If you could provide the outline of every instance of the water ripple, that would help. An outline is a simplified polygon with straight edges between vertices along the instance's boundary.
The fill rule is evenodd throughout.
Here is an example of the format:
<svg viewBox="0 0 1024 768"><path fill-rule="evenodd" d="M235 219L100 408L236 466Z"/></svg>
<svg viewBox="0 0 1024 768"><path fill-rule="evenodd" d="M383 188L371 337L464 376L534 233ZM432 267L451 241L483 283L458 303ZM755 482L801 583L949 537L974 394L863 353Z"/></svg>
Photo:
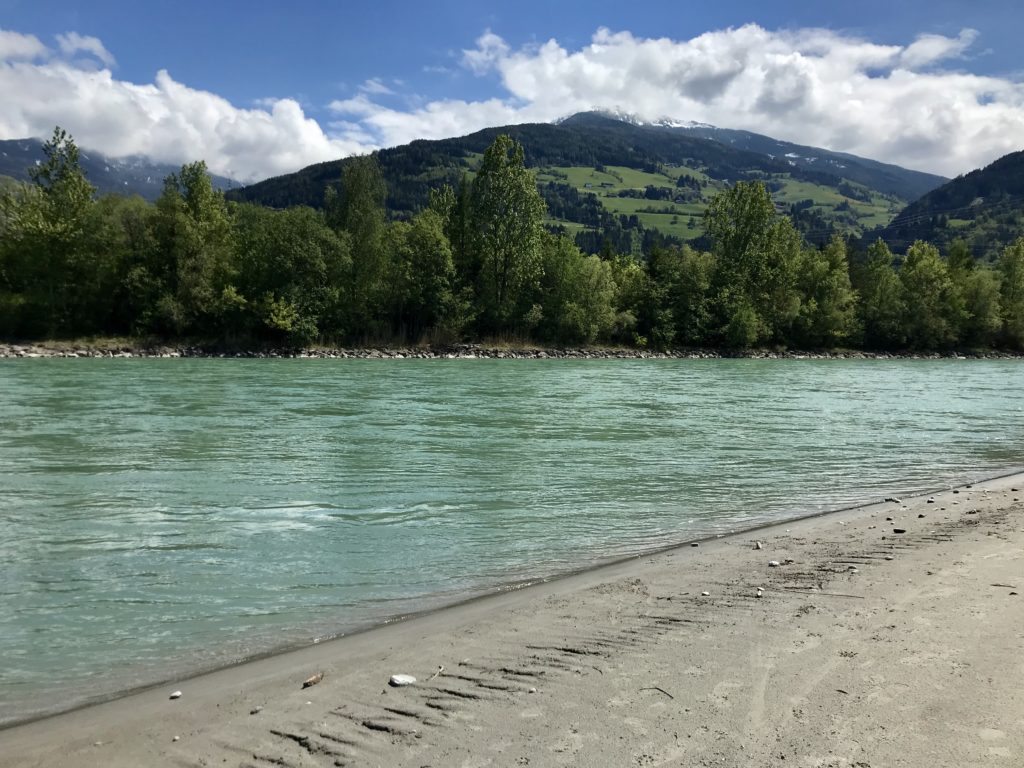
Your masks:
<svg viewBox="0 0 1024 768"><path fill-rule="evenodd" d="M0 722L115 690L350 629L494 588L685 539L900 492L952 483L1024 463L1024 379L1017 361L589 361L579 362L349 361L109 360L93 366L66 360L0 361L0 524Z"/></svg>

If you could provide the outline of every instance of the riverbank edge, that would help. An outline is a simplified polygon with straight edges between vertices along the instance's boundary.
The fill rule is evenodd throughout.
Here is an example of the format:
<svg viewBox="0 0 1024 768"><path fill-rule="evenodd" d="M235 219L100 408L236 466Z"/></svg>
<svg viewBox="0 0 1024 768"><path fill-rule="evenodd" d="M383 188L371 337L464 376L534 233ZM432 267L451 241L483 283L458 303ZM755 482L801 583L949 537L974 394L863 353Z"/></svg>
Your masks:
<svg viewBox="0 0 1024 768"><path fill-rule="evenodd" d="M748 349L740 350L682 347L665 350L653 350L622 347L542 346L470 343L430 346L305 347L236 348L219 344L146 342L127 340L89 340L91 341L0 342L0 359L84 358L321 359L592 359L600 360L693 359L895 360L948 359L1015 360L1024 359L1024 352L1005 350L953 350L938 352L910 351L870 351L849 349L815 350Z"/></svg>
<svg viewBox="0 0 1024 768"><path fill-rule="evenodd" d="M995 474L978 474L976 478L957 486L932 487L896 497L876 498L843 507L802 514L702 537L675 541L652 549L568 570L551 576L499 584L486 592L422 611L404 613L342 634L320 637L308 644L288 646L254 654L220 666L195 670L184 677L172 677L121 691L63 709L31 715L23 719L0 723L0 747L8 734L32 733L34 728L88 720L92 712L102 719L119 720L132 710L131 703L135 699L160 700L170 685L181 687L226 676L235 681L248 669L269 667L271 676L276 679L284 675L283 669L301 665L323 666L328 658L335 662L348 645L377 648L379 636L382 646L417 634L422 626L434 630L449 614L462 624L482 616L489 617L510 604L542 600L558 593L573 593L612 578L635 575L654 557L683 555L701 546L713 552L756 534L765 538L819 523L829 524L841 519L842 526L889 512L894 502L902 508L931 499L952 500L952 495L975 489L987 494L986 488L1024 484L1023 465L1007 467ZM263 682L268 676L264 671L258 678Z"/></svg>

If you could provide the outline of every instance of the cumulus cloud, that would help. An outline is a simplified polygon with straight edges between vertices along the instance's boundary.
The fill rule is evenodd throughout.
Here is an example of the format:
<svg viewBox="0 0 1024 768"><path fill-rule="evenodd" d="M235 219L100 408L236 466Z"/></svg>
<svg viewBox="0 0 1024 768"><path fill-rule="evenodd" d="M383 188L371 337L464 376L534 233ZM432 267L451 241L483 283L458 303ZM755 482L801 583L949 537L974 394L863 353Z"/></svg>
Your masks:
<svg viewBox="0 0 1024 768"><path fill-rule="evenodd" d="M114 59L99 40L70 33L58 37L59 52L68 58L85 51L107 66L96 69L56 55L34 37L0 30L0 100L5 106L0 112L0 139L48 136L57 124L70 131L80 145L117 157L139 155L175 164L205 159L213 172L248 181L293 171L310 164L366 151L374 146L358 130L330 136L292 99L264 99L257 108L239 108L218 95L179 83L166 71L158 72L152 83L133 83L115 78L109 68Z"/></svg>
<svg viewBox="0 0 1024 768"><path fill-rule="evenodd" d="M0 62L19 59L34 59L47 54L47 48L35 35L26 35L11 31L0 29Z"/></svg>
<svg viewBox="0 0 1024 768"><path fill-rule="evenodd" d="M912 68L925 66L949 58L962 57L978 37L978 31L971 29L964 29L955 39L939 35L922 35L910 45L901 52L900 60L903 65Z"/></svg>
<svg viewBox="0 0 1024 768"><path fill-rule="evenodd" d="M476 73L483 74L509 55L509 46L501 37L488 30L477 41L477 48L463 51L462 63Z"/></svg>
<svg viewBox="0 0 1024 768"><path fill-rule="evenodd" d="M91 36L83 36L75 32L71 32L64 34L58 34L57 39L60 49L65 55L69 57L81 52L91 54L106 67L114 67L116 62L113 56L98 38Z"/></svg>
<svg viewBox="0 0 1024 768"><path fill-rule="evenodd" d="M330 105L339 114L354 118L384 146L420 138L442 138L504 123L551 120L593 107L625 110L650 119L669 117L755 131L791 141L852 153L952 176L1024 147L1024 85L1017 79L973 75L950 66L965 57L978 34L968 28L955 37L924 35L903 45L879 45L863 38L821 29L770 31L753 24L737 28L710 32L687 40L639 38L628 32L597 31L588 45L571 51L555 40L514 50L499 36L488 30L462 58L463 66L478 76L495 78L503 90L500 97L482 101L438 100L406 111L378 104L365 93Z"/></svg>
<svg viewBox="0 0 1024 768"><path fill-rule="evenodd" d="M431 101L403 97L407 86L396 80L369 79L353 89L353 96L331 103L332 119L322 126L293 99L263 99L251 108L238 107L219 95L178 82L166 71L158 72L151 83L132 83L113 77L114 57L99 39L71 32L58 36L52 51L35 36L0 30L0 139L48 135L57 123L70 131L82 146L116 156L142 154L174 164L204 158L213 171L247 181L296 170L306 165L418 139L456 136L493 125L550 121L589 108L617 108L651 119L667 117L751 130L791 141L838 150L949 175L970 170L1024 145L1024 87L1020 76L979 76L965 70L978 33L968 29L954 37L923 35L902 45L880 45L856 36L822 29L770 30L748 24L683 40L637 37L627 31L598 30L587 45L572 50L554 40L515 48L489 29L457 61L462 70L494 82L496 96L474 101L452 96ZM459 78L443 78L450 88L458 86Z"/></svg>

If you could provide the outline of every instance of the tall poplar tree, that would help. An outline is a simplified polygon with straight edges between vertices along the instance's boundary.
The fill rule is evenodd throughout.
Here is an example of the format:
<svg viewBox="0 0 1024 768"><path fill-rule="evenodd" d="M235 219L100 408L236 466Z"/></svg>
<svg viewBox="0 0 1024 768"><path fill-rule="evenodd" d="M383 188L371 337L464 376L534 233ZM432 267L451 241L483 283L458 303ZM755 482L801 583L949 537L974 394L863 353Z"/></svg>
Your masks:
<svg viewBox="0 0 1024 768"><path fill-rule="evenodd" d="M351 242L351 268L347 288L350 333L359 334L375 334L381 331L379 325L384 313L387 267L386 238L386 208L387 188L376 156L370 155L350 159L344 166L340 194L335 195L331 189L326 204L329 222L338 230L347 232Z"/></svg>
<svg viewBox="0 0 1024 768"><path fill-rule="evenodd" d="M506 135L499 135L486 151L479 171L473 183L470 204L471 241L474 259L478 266L478 294L483 316L484 330L494 332L514 329L522 323L531 290L535 289L542 270L541 240L545 205L538 191L534 174L525 169L523 146Z"/></svg>

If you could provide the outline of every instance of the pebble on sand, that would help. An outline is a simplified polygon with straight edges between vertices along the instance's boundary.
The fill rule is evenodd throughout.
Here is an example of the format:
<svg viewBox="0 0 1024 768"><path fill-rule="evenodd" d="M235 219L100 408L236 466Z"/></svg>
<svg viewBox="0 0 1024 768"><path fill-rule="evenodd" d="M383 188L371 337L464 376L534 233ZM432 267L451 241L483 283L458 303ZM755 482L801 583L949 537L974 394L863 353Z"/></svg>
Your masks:
<svg viewBox="0 0 1024 768"><path fill-rule="evenodd" d="M303 689L311 687L319 683L323 680L324 676L323 672L320 672L310 677L303 681L302 687Z"/></svg>
<svg viewBox="0 0 1024 768"><path fill-rule="evenodd" d="M174 700L182 697L182 693L179 689L178 691L175 691L170 694L169 699Z"/></svg>
<svg viewBox="0 0 1024 768"><path fill-rule="evenodd" d="M389 684L393 687L401 687L411 685L417 682L414 676L406 674L395 674L390 677Z"/></svg>

